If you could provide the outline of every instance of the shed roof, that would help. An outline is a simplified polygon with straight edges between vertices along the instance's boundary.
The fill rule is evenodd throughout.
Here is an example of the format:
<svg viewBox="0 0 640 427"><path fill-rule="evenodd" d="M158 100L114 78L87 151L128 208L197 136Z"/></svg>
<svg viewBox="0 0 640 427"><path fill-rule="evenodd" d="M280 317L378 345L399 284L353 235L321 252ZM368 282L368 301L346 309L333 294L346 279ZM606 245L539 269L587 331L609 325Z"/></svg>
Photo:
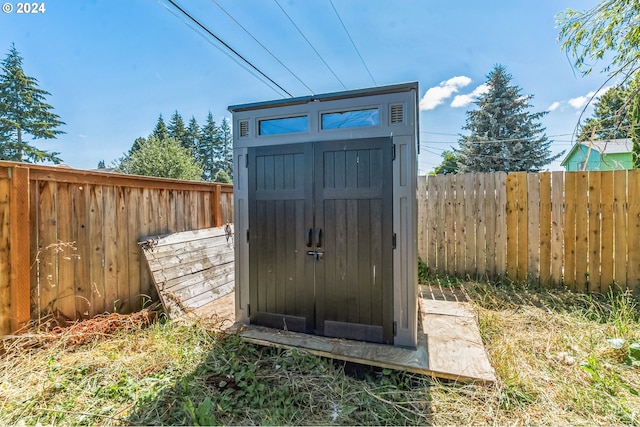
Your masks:
<svg viewBox="0 0 640 427"><path fill-rule="evenodd" d="M632 142L630 138L623 138L621 139L597 140L593 141L591 148L597 151L601 154L606 154L627 153L632 151ZM567 154L561 163L563 167L573 155L581 146L587 149L589 148L589 141L583 141L575 144Z"/></svg>

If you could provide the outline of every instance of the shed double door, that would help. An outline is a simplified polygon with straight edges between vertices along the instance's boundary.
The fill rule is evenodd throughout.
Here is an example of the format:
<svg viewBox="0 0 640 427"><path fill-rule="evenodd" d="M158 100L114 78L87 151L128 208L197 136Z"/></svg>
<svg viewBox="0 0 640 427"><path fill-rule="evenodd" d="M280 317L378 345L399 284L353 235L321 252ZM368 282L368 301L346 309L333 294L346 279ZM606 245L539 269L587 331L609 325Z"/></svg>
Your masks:
<svg viewBox="0 0 640 427"><path fill-rule="evenodd" d="M370 139L293 144L249 149L249 249L250 323L259 325L326 336L384 343L393 343L393 286L392 175L393 147L391 138Z"/></svg>

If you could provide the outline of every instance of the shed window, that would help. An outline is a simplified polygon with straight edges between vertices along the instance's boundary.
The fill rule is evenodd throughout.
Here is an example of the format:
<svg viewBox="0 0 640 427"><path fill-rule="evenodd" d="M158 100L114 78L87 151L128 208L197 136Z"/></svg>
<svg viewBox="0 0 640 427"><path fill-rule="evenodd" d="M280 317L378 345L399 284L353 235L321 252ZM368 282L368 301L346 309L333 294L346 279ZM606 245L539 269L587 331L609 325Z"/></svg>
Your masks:
<svg viewBox="0 0 640 427"><path fill-rule="evenodd" d="M377 108L360 110L327 113L321 114L322 120L322 129L336 129L356 127L362 127L377 126L379 123L379 113Z"/></svg>
<svg viewBox="0 0 640 427"><path fill-rule="evenodd" d="M307 116L299 116L295 117L290 117L273 119L259 120L259 135L271 135L291 133L304 132L308 130L308 123Z"/></svg>

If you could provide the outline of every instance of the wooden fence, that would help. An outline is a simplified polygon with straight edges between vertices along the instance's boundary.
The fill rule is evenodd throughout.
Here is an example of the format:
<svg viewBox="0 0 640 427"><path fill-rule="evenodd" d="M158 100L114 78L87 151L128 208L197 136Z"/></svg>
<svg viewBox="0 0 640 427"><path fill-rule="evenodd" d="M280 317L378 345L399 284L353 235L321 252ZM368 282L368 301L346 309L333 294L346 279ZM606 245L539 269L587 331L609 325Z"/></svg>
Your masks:
<svg viewBox="0 0 640 427"><path fill-rule="evenodd" d="M640 170L618 171L466 174L419 177L418 190L419 218L418 255L435 273L466 277L506 278L519 281L526 280L546 286L566 286L575 291L606 292L613 286L640 294Z"/></svg>
<svg viewBox="0 0 640 427"><path fill-rule="evenodd" d="M18 329L31 319L54 312L70 319L87 318L103 312L129 312L140 309L146 296L155 297L153 283L142 258L138 239L175 232L215 227L233 221L233 189L232 185L180 181L5 162L0 162L0 334L5 334Z"/></svg>

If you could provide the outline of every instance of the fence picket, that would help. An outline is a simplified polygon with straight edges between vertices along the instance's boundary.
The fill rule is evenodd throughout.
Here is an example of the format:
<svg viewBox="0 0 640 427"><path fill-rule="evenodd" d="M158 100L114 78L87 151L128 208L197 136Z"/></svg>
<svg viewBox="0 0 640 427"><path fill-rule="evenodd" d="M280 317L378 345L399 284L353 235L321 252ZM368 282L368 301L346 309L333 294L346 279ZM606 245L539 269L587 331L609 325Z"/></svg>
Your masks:
<svg viewBox="0 0 640 427"><path fill-rule="evenodd" d="M563 281L564 251L563 245L564 237L564 213L565 209L564 202L564 172L551 172L551 182L552 186L551 191L551 281L554 286L561 286Z"/></svg>
<svg viewBox="0 0 640 427"><path fill-rule="evenodd" d="M575 290L581 292L587 290L588 282L588 267L589 215L588 175L588 172L578 172L576 175L576 202L575 219L576 223L575 228L575 280L576 286Z"/></svg>
<svg viewBox="0 0 640 427"><path fill-rule="evenodd" d="M549 286L551 279L551 188L551 172L543 172L539 174L539 199L540 199L538 212L539 218L539 231L538 235L539 243L539 281L542 286Z"/></svg>
<svg viewBox="0 0 640 427"><path fill-rule="evenodd" d="M627 243L627 211L628 207L627 190L628 185L627 178L627 171L622 170L620 171L614 171L614 243L614 258L615 262L614 269L614 281L619 285L624 287L627 283L627 256L628 252Z"/></svg>
<svg viewBox="0 0 640 427"><path fill-rule="evenodd" d="M614 218L613 214L614 192L614 171L603 171L601 177L601 190L600 194L601 202L601 242L599 250L600 252L600 292L607 292L609 288L614 282L614 277L613 273L614 263L613 247L614 243Z"/></svg>

